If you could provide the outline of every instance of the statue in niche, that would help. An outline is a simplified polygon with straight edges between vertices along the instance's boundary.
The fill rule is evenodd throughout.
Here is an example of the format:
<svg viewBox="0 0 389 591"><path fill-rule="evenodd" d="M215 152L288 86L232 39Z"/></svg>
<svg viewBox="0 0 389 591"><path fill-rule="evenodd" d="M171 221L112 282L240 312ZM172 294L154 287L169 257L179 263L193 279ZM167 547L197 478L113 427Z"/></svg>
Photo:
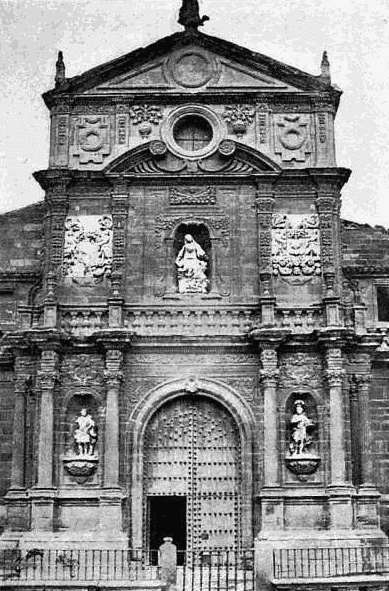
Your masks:
<svg viewBox="0 0 389 591"><path fill-rule="evenodd" d="M80 456L88 456L90 457L95 455L95 449L98 437L96 424L92 417L88 412L86 408L82 408L80 414L75 421L77 426L74 433L74 440L77 446L78 454Z"/></svg>
<svg viewBox="0 0 389 591"><path fill-rule="evenodd" d="M315 422L308 417L305 411L305 404L303 400L296 400L294 404L294 412L290 420L291 427L292 431L291 436L291 441L289 447L291 456L301 456L305 454L309 454L308 448L312 445L313 439L309 432L315 426Z"/></svg>
<svg viewBox="0 0 389 591"><path fill-rule="evenodd" d="M184 238L184 244L179 253L176 260L178 283L178 291L183 294L194 293L206 293L209 282L206 275L208 257L202 247L196 242L191 234L186 234Z"/></svg>

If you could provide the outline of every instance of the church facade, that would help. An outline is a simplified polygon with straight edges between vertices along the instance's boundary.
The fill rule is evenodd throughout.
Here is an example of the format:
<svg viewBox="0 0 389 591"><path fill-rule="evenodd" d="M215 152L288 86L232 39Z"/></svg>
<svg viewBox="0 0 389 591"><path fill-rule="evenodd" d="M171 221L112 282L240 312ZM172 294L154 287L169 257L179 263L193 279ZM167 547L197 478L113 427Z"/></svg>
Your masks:
<svg viewBox="0 0 389 591"><path fill-rule="evenodd" d="M0 254L0 403L2 548L156 549L169 536L181 552L256 548L258 572L265 569L270 550L386 547L389 524L389 340L389 232L340 219L341 191L351 172L336 165L334 123L341 93L331 82L328 58L324 52L320 75L312 75L202 32L197 3L184 2L179 18L184 30L71 79L66 78L62 53L58 57L55 88L43 95L51 116L50 166L34 175L45 192L44 202L0 216L2 240Z"/></svg>

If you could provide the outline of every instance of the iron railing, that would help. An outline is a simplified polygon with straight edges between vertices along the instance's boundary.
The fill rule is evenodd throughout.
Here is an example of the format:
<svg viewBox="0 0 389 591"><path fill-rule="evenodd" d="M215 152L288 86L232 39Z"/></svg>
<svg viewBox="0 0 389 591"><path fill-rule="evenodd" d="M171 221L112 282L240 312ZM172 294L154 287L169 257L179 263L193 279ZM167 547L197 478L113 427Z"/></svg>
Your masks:
<svg viewBox="0 0 389 591"><path fill-rule="evenodd" d="M182 591L212 591L219 590L254 591L255 587L254 562L254 550L211 549L213 550L200 550L181 552L177 552L177 590Z"/></svg>
<svg viewBox="0 0 389 591"><path fill-rule="evenodd" d="M51 550L35 548L27 551L23 551L19 549L8 549L0 551L0 581L27 581L31 582L68 581L135 581L158 580L160 576L160 570L158 566L158 551L130 550L103 550L79 549Z"/></svg>
<svg viewBox="0 0 389 591"><path fill-rule="evenodd" d="M389 546L360 547L337 547L286 549L278 549L273 552L273 574L275 579L308 579L327 578L343 576L372 575L389 574Z"/></svg>

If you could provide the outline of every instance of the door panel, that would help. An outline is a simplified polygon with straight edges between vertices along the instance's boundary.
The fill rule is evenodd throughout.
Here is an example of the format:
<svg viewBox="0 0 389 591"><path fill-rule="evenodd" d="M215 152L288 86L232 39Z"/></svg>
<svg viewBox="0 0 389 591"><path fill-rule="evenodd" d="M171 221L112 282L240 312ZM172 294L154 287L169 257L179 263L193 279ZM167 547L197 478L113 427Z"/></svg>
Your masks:
<svg viewBox="0 0 389 591"><path fill-rule="evenodd" d="M144 490L146 496L186 496L187 545L188 549L228 547L238 547L240 543L240 505L241 459L239 434L232 416L219 404L204 397L183 396L172 401L160 408L150 421L146 431L144 457Z"/></svg>

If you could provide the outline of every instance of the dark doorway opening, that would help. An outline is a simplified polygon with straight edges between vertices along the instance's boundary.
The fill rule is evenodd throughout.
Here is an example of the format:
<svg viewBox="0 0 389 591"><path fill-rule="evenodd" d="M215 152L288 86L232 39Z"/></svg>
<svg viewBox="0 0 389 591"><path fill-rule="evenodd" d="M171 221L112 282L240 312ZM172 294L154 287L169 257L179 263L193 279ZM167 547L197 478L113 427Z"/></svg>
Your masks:
<svg viewBox="0 0 389 591"><path fill-rule="evenodd" d="M148 499L149 506L150 550L158 549L163 542L163 538L167 537L171 537L179 552L178 561L181 553L186 550L186 497L182 496L153 496Z"/></svg>

